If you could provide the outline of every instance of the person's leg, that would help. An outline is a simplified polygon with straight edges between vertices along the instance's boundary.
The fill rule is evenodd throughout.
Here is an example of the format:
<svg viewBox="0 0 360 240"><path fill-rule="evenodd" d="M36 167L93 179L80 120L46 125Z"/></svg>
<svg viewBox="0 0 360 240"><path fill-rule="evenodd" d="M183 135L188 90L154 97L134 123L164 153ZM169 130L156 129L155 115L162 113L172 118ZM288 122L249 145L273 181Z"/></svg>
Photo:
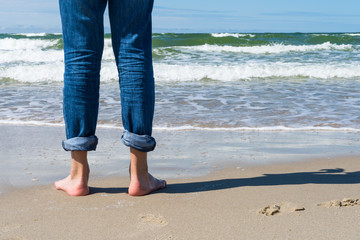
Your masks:
<svg viewBox="0 0 360 240"><path fill-rule="evenodd" d="M109 0L109 12L112 36L112 42L118 70L121 93L122 121L125 129L122 140L125 145L130 147L131 165L130 173L131 179L129 190L129 195L144 195L164 187L166 185L165 181L154 178L148 173L147 156L147 152L154 150L156 144L155 139L151 136L152 132L152 124L154 111L155 95L152 61L152 48L151 40L152 34L151 27L151 15L153 4L153 0Z"/></svg>
<svg viewBox="0 0 360 240"><path fill-rule="evenodd" d="M87 151L95 150L97 145L98 140L95 134L98 112L99 98L100 68L104 41L103 16L107 1L105 0L59 0L60 9L63 32L63 39L65 67L63 95L63 109L66 132L66 139L63 143L63 148L67 151L72 151L72 163L70 176L62 180L55 183L56 188L66 191L70 195L83 195L88 193L87 180L88 182L89 168L87 162Z"/></svg>

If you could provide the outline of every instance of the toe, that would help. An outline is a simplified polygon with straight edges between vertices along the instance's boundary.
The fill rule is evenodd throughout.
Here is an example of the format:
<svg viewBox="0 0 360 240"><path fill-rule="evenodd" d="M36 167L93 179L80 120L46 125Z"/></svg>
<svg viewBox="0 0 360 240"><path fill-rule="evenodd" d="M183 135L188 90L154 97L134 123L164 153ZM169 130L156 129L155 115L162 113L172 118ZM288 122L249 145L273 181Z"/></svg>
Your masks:
<svg viewBox="0 0 360 240"><path fill-rule="evenodd" d="M54 184L55 188L59 190L60 188L60 186L59 181L58 181L54 182Z"/></svg>
<svg viewBox="0 0 360 240"><path fill-rule="evenodd" d="M164 180L160 180L162 181L162 188L166 188L167 184L168 183Z"/></svg>

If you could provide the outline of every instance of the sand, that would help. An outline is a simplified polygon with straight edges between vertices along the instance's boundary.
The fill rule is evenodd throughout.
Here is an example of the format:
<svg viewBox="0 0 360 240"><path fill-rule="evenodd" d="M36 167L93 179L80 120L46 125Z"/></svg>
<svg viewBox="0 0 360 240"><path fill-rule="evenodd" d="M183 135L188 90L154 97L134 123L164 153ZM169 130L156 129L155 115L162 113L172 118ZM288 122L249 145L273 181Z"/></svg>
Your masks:
<svg viewBox="0 0 360 240"><path fill-rule="evenodd" d="M118 174L103 176L98 175L90 180L91 194L84 197L69 197L64 192L55 190L52 184L40 180L27 187L13 186L4 193L0 194L0 239L216 239L359 239L360 233L360 158L356 156L316 157L290 162L274 162L258 165L247 165L242 162L243 166L239 168L239 162L229 161L225 166L194 176L195 169L191 175L180 175L168 178L168 187L151 195L140 197L130 197L127 193L128 177ZM166 168L156 172L161 175L166 173Z"/></svg>
<svg viewBox="0 0 360 240"><path fill-rule="evenodd" d="M350 157L327 160L315 160L298 163L251 167L243 171L236 168L230 168L200 178L182 179L173 179L168 181L168 188L144 197L131 197L126 193L129 180L125 178L108 178L91 181L91 195L83 197L69 197L63 192L56 190L50 185L15 190L0 197L0 239L7 239L360 239L360 208L359 204L360 190L360 169L359 158ZM330 204L333 202L344 200L353 204ZM275 212L269 214L265 208L276 208Z"/></svg>

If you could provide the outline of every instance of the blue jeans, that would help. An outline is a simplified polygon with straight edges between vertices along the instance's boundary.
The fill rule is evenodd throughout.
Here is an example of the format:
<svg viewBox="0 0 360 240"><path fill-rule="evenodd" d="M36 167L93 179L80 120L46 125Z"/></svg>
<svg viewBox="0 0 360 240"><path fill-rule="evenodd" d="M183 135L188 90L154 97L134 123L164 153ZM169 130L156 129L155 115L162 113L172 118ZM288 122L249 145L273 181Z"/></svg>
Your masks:
<svg viewBox="0 0 360 240"><path fill-rule="evenodd" d="M123 144L144 152L152 151L156 144L155 139L151 136L155 97L152 61L151 38L151 14L153 6L153 0L59 0L63 33L63 37L65 60L65 66L63 96L63 110L66 129L66 136L67 140L63 141L63 148L68 151L88 151L95 150L98 142L95 132L97 123L99 100L100 70L104 41L103 15L107 4L109 8L109 15L111 27L113 49L119 76L121 94L122 122L125 130L122 138Z"/></svg>

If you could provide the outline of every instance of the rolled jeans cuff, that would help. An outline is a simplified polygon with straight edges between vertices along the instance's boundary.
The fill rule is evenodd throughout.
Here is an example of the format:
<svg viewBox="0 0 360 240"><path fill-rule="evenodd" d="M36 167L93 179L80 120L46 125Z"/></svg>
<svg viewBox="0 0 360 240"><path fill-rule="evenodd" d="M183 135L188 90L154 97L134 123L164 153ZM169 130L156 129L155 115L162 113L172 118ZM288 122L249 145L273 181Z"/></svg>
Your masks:
<svg viewBox="0 0 360 240"><path fill-rule="evenodd" d="M98 138L95 136L92 136L88 137L76 137L65 140L62 143L64 150L69 151L95 151L98 143Z"/></svg>
<svg viewBox="0 0 360 240"><path fill-rule="evenodd" d="M140 135L132 133L126 130L125 130L121 138L123 143L127 146L143 152L149 152L154 150L156 145L156 142L154 138L148 135Z"/></svg>

